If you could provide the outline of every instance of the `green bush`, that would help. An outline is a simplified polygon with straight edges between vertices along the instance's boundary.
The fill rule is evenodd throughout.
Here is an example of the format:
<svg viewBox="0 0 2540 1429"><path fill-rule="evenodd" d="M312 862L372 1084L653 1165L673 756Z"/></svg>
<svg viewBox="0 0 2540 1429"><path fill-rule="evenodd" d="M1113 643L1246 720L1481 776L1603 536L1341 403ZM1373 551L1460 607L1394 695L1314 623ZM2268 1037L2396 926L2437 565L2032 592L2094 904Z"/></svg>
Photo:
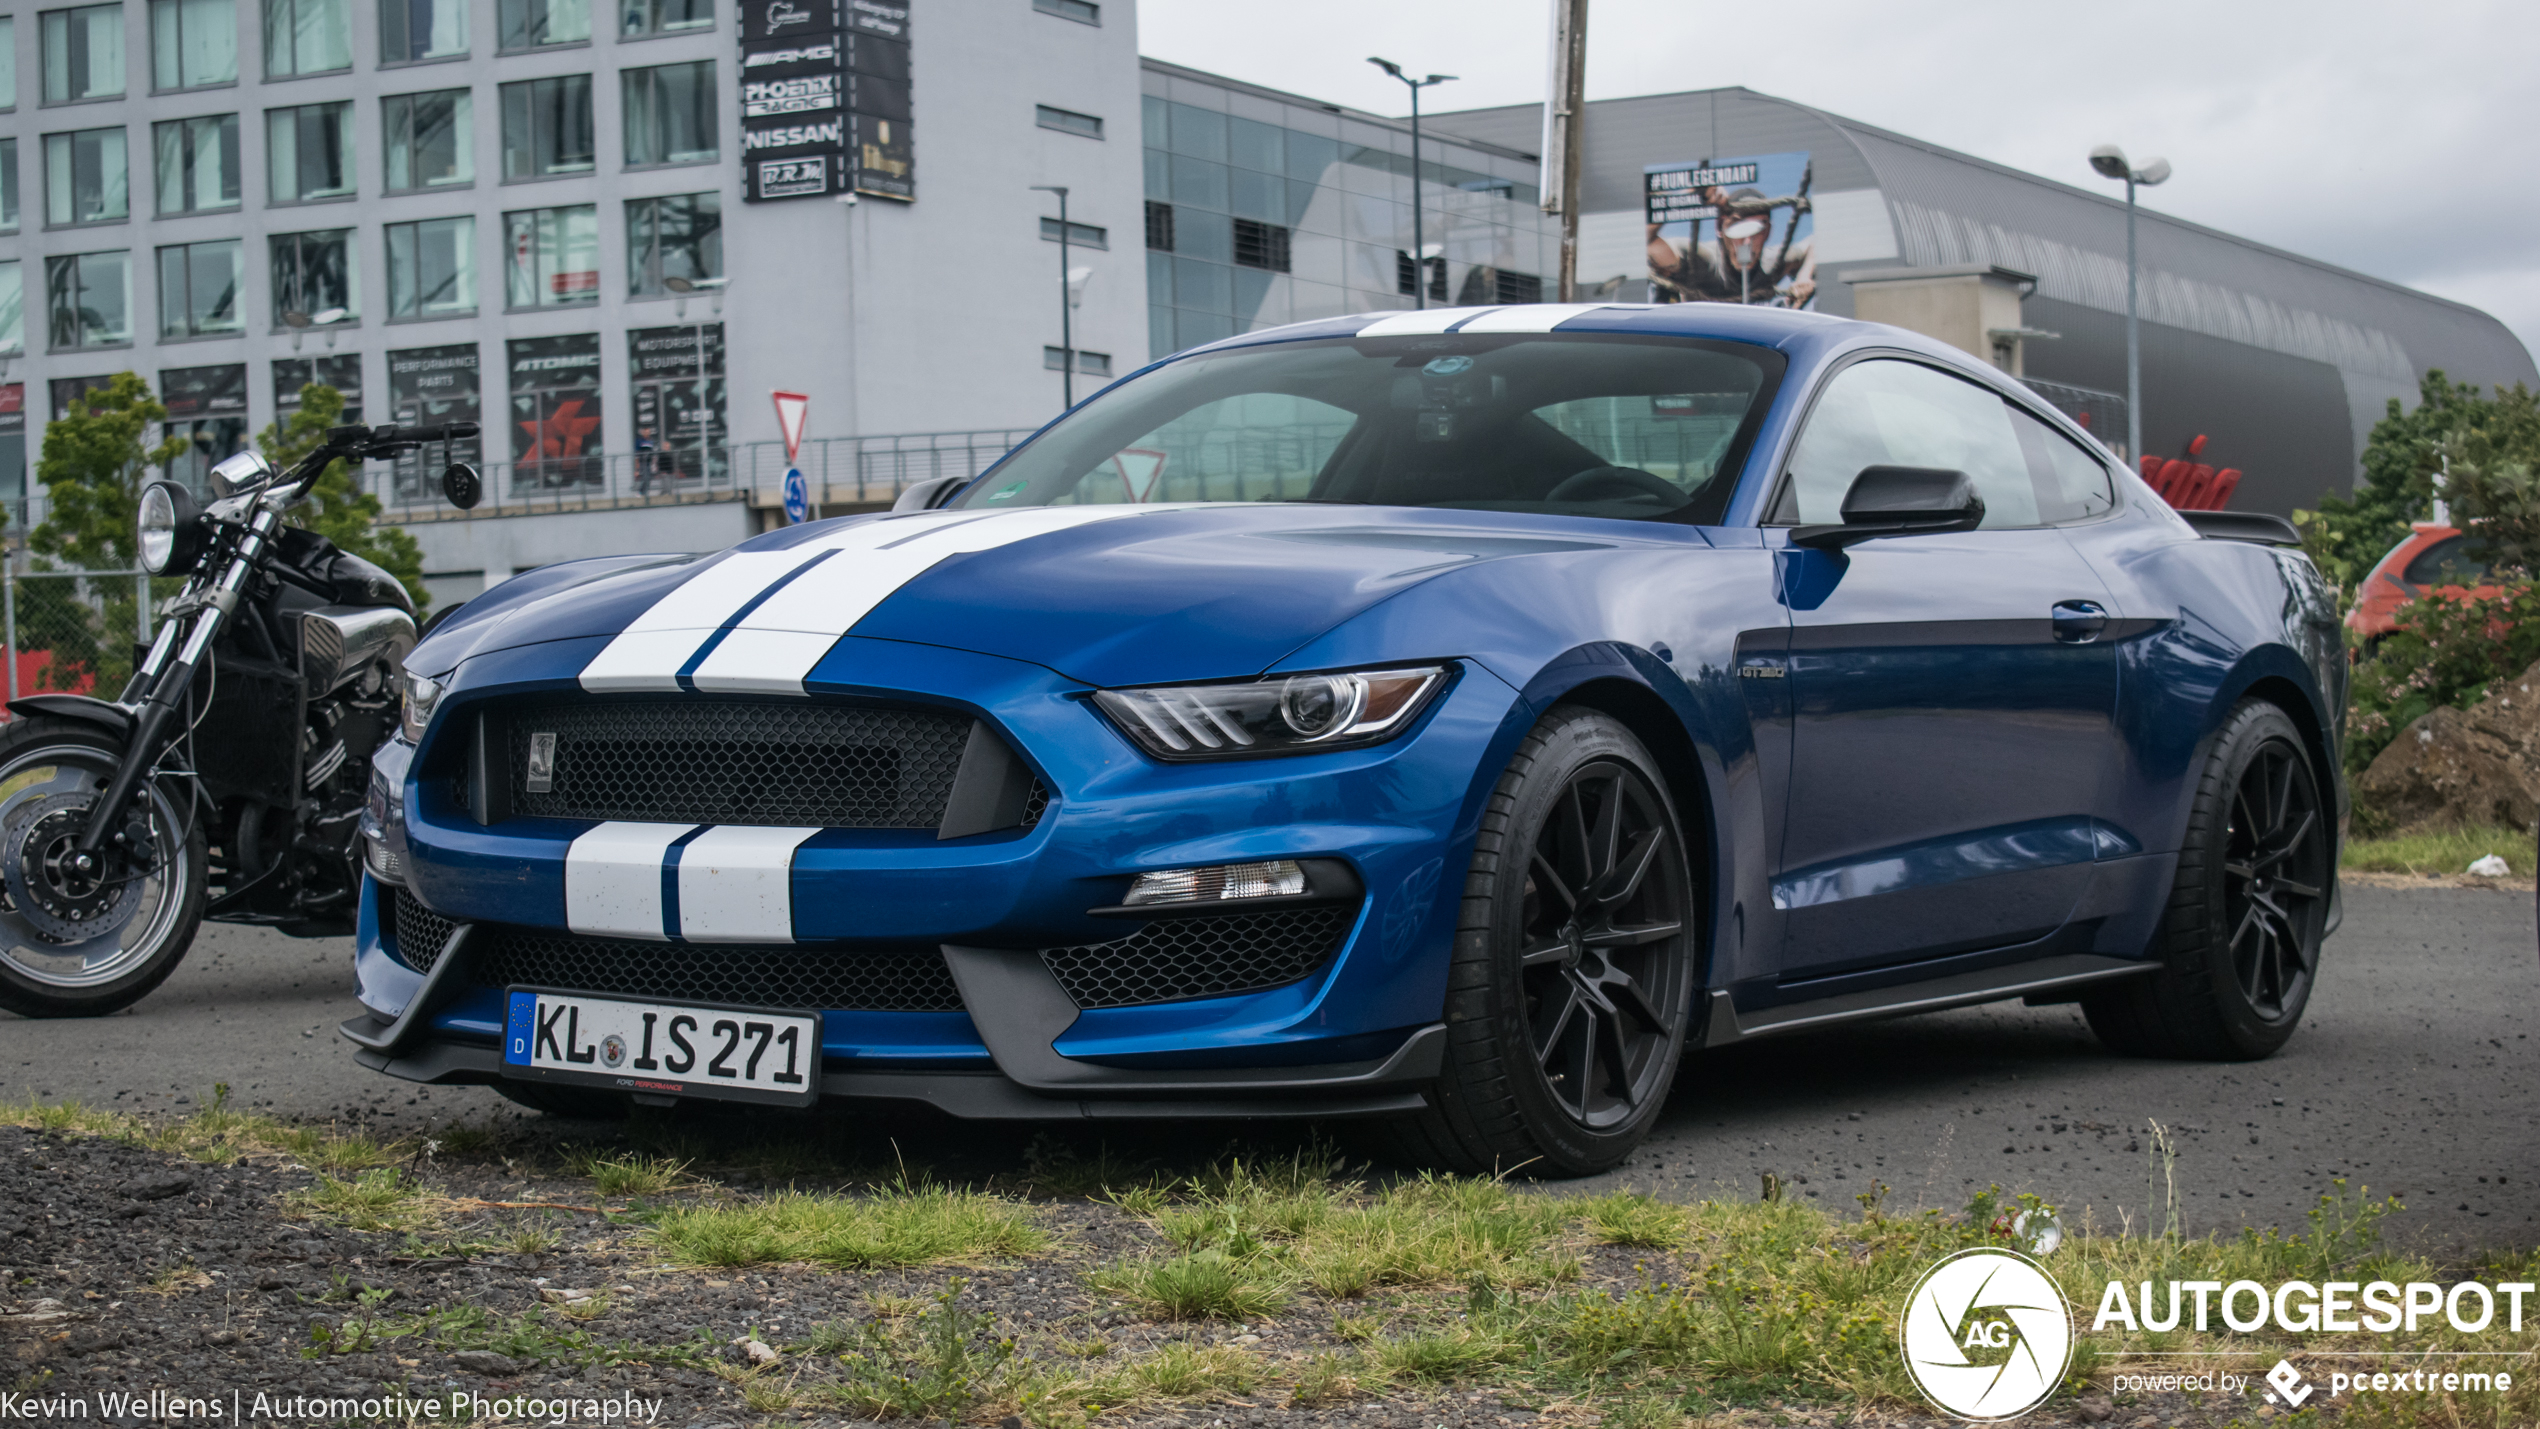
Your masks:
<svg viewBox="0 0 2540 1429"><path fill-rule="evenodd" d="M2465 600L2438 599L2409 602L2398 612L2398 629L2357 665L2351 693L2346 762L2350 774L2358 774L2412 722L2443 704L2466 709L2484 699L2494 681L2521 673L2540 658L2540 587L2526 581L2507 585L2494 597Z"/></svg>

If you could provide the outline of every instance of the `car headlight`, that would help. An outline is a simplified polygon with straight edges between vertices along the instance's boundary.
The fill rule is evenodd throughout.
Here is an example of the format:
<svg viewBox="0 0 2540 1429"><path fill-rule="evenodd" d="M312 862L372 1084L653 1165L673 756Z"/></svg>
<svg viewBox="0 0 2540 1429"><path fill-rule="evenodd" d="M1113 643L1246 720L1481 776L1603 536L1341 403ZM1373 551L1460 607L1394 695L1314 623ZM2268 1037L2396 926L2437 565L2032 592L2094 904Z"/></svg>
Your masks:
<svg viewBox="0 0 2540 1429"><path fill-rule="evenodd" d="M207 543L199 507L185 487L169 482L154 482L143 489L137 506L136 543L141 565L154 575L180 575L190 573L199 562Z"/></svg>
<svg viewBox="0 0 2540 1429"><path fill-rule="evenodd" d="M431 679L409 672L405 675L401 714L401 731L408 740L419 742L430 722L443 692L442 684Z"/></svg>
<svg viewBox="0 0 2540 1429"><path fill-rule="evenodd" d="M1143 751L1159 759L1177 761L1295 754L1381 743L1409 725L1447 679L1449 667L1433 665L1394 669L1285 675L1244 682L1149 687L1096 692L1095 701Z"/></svg>

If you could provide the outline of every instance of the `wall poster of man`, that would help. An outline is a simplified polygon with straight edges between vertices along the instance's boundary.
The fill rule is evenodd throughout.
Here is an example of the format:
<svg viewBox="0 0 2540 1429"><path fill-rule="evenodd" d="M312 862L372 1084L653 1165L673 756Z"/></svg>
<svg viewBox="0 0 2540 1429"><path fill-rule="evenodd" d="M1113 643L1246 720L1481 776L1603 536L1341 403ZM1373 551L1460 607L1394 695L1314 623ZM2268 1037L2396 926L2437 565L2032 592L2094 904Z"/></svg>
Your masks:
<svg viewBox="0 0 2540 1429"><path fill-rule="evenodd" d="M1645 173L1646 240L1653 302L1711 301L1798 308L1811 307L1816 293L1813 214L1809 195L1814 177L1809 152L1799 151L1646 166Z"/></svg>

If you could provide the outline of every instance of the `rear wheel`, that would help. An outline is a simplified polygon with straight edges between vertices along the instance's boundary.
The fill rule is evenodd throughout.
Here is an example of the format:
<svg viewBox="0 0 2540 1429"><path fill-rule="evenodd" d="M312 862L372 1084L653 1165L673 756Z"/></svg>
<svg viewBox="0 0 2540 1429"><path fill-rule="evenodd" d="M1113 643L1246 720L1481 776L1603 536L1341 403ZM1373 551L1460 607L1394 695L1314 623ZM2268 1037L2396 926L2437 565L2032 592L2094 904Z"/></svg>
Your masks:
<svg viewBox="0 0 2540 1429"><path fill-rule="evenodd" d="M2160 972L2127 980L2085 998L2082 1007L2093 1029L2110 1047L2138 1055L2215 1060L2256 1060L2278 1051L2298 1025L2316 979L2332 881L2330 819L2300 732L2277 707L2254 699L2237 707L2215 740L2197 788L2171 897L2153 945Z"/></svg>
<svg viewBox="0 0 2540 1429"><path fill-rule="evenodd" d="M73 721L42 717L12 721L0 735L0 1006L28 1017L100 1016L123 1010L157 988L182 960L202 920L207 878L206 838L184 792L145 785L139 814L126 828L139 859L110 848L97 866L82 869L75 846L121 756L120 742L99 728Z"/></svg>
<svg viewBox="0 0 2540 1429"><path fill-rule="evenodd" d="M1520 746L1490 799L1470 869L1449 977L1447 1065L1432 1094L1433 1109L1395 1128L1403 1134L1397 1154L1462 1171L1582 1176L1612 1168L1642 1141L1654 1125L1678 1066L1690 1016L1695 972L1694 901L1681 831L1653 759L1625 725L1597 711L1565 706L1554 710Z"/></svg>

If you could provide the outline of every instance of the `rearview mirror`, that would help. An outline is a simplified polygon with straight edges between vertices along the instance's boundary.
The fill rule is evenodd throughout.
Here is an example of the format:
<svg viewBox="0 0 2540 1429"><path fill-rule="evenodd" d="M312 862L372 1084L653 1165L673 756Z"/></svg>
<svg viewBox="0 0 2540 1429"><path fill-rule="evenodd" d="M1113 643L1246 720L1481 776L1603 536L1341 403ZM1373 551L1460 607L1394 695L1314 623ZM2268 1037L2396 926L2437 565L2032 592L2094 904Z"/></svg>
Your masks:
<svg viewBox="0 0 2540 1429"><path fill-rule="evenodd" d="M1946 533L1976 529L1985 515L1985 504L1971 479L1963 471L1874 464L1863 468L1844 497L1840 523L1796 527L1791 534L1793 544L1831 550L1877 537Z"/></svg>
<svg viewBox="0 0 2540 1429"><path fill-rule="evenodd" d="M472 509L481 498L482 484L478 471L470 464L462 462L449 465L442 474L441 485L446 499L455 507L462 510Z"/></svg>

